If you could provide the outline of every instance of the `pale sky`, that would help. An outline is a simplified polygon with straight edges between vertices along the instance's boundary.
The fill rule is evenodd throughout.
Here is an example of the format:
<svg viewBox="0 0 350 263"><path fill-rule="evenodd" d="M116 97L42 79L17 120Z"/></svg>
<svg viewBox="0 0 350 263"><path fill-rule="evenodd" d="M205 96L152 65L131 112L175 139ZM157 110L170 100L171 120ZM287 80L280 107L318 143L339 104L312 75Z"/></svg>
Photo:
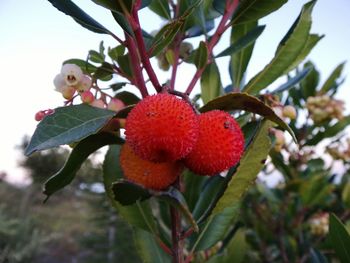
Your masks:
<svg viewBox="0 0 350 263"><path fill-rule="evenodd" d="M0 170L8 173L13 181L20 181L23 176L23 171L15 167L20 154L14 149L24 135L31 135L34 131L37 124L34 119L34 114L39 110L61 106L63 101L60 95L54 91L53 79L59 71L63 61L70 58L85 58L90 49L97 49L100 41L104 39L106 46L116 46L115 40L106 35L96 34L83 28L67 16L55 9L48 1L34 0L0 0L0 71L2 95L2 100L0 104L0 114L2 120L0 158ZM321 81L323 81L339 63L350 60L350 52L349 48L350 38L350 0L319 0L314 9L312 32L326 35L314 49L309 57L321 72ZM263 68L271 59L279 42L297 17L305 0L290 0L281 9L268 17L261 20L259 24L266 24L266 29L258 40L253 54L253 58L249 66L247 79L253 76ZM122 37L121 31L107 11L89 1L74 1L102 24ZM150 16L150 12L143 10L141 16L141 24L149 31L159 28L163 22L155 16ZM182 91L192 78L193 67L187 65L180 72L181 79L177 79L177 87ZM339 97L347 102L347 112L349 112L350 82L348 79L340 90ZM222 77L224 84L229 84L227 70L225 65ZM344 76L349 76L349 64L344 70ZM166 75L160 74L161 81L166 81ZM228 36L227 34L220 44L223 45ZM219 46L215 51L220 51L223 46ZM221 60L220 65L224 64L226 60Z"/></svg>

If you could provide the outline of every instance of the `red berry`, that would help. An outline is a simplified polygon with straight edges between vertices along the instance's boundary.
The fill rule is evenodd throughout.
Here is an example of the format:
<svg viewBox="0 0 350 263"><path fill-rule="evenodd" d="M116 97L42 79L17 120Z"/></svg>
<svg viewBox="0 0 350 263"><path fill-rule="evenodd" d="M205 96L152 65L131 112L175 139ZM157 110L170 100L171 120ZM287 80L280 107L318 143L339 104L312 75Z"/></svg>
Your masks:
<svg viewBox="0 0 350 263"><path fill-rule="evenodd" d="M226 112L217 110L213 110L199 115L199 134L197 142L193 149L185 159L185 165L191 170L197 174L202 175L214 175L228 169L239 161L244 149L244 137L239 125L231 115Z"/></svg>
<svg viewBox="0 0 350 263"><path fill-rule="evenodd" d="M198 117L189 104L173 95L167 94L158 94L156 95L147 97L138 103L130 112L126 120L125 128L126 140L137 155L146 160L155 162L174 161L184 158L192 149L198 137Z"/></svg>
<svg viewBox="0 0 350 263"><path fill-rule="evenodd" d="M144 187L156 190L161 190L166 188L172 184L181 173L183 170L183 165L179 162L170 162L156 163L144 160L140 158L136 155L128 144L123 144L120 154L120 162L124 175L124 177L133 182L144 186Z"/></svg>

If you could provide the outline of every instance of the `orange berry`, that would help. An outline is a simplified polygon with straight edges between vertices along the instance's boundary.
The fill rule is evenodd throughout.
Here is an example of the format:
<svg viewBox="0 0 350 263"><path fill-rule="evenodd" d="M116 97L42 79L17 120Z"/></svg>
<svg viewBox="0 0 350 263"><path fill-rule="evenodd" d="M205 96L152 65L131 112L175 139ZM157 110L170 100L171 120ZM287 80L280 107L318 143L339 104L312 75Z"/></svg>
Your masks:
<svg viewBox="0 0 350 263"><path fill-rule="evenodd" d="M137 155L146 160L157 162L172 161L178 160L184 158L192 149L198 137L198 122L197 115L189 104L173 95L167 94L156 94L158 95L148 96L137 104L127 116L125 127L126 140Z"/></svg>
<svg viewBox="0 0 350 263"><path fill-rule="evenodd" d="M218 110L213 110L199 115L199 134L197 142L191 152L185 159L185 165L191 170L197 174L202 175L214 175L228 169L237 163L240 159L244 149L244 137L239 125L231 115L226 112Z"/></svg>
<svg viewBox="0 0 350 263"><path fill-rule="evenodd" d="M170 162L156 163L141 159L135 154L130 146L126 143L121 147L120 158L120 162L124 175L124 177L133 182L141 185L147 188L157 190L161 190L166 188L172 184L177 178L181 173L183 169L183 165L179 162Z"/></svg>

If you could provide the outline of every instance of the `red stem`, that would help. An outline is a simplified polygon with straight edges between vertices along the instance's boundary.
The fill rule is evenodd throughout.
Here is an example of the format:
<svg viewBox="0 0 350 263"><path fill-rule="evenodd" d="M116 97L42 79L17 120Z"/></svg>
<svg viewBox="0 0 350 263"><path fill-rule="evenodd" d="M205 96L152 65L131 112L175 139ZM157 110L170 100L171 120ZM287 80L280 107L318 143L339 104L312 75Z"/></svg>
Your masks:
<svg viewBox="0 0 350 263"><path fill-rule="evenodd" d="M151 82L155 88L158 93L162 91L162 87L159 82L157 77L150 62L149 56L147 52L146 48L142 34L141 28L138 15L138 6L140 5L135 5L135 7L132 11L132 16L128 17L129 22L133 29L136 41L137 47L139 51L142 63L148 75Z"/></svg>
<svg viewBox="0 0 350 263"><path fill-rule="evenodd" d="M139 55L137 51L136 45L133 38L131 37L126 33L125 34L127 47L129 52L131 65L134 74L134 78L136 86L137 86L140 91L143 98L147 97L149 95L147 89L142 73L141 67L140 66Z"/></svg>
<svg viewBox="0 0 350 263"><path fill-rule="evenodd" d="M207 44L209 58L206 64L206 65L211 62L211 58L213 49L218 42L221 36L225 31L228 27L226 25L227 21L231 18L239 2L238 0L234 0L230 3L226 2L226 5L225 12L215 32L208 43ZM185 93L189 95L192 91L195 85L201 76L206 66L205 66L201 68L198 68L189 85Z"/></svg>

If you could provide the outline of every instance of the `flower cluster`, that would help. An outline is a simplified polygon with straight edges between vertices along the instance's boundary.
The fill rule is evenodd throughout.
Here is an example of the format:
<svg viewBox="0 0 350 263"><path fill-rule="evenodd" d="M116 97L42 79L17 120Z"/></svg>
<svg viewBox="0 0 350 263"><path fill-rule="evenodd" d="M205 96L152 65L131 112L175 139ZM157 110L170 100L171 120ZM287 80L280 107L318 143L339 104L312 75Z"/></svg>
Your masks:
<svg viewBox="0 0 350 263"><path fill-rule="evenodd" d="M311 119L313 120L315 124L319 124L326 121L329 121L335 118L339 120L343 119L344 103L343 101L332 98L329 96L325 94L326 95L320 95L313 97L308 97L307 101L306 106L310 114Z"/></svg>
<svg viewBox="0 0 350 263"><path fill-rule="evenodd" d="M346 144L342 143L339 142L327 147L326 151L336 160L340 160L348 162L349 160L350 162L350 138L348 138L346 142Z"/></svg>
<svg viewBox="0 0 350 263"><path fill-rule="evenodd" d="M309 220L311 233L317 236L323 236L327 234L329 230L329 214L327 213L320 213L315 215Z"/></svg>

